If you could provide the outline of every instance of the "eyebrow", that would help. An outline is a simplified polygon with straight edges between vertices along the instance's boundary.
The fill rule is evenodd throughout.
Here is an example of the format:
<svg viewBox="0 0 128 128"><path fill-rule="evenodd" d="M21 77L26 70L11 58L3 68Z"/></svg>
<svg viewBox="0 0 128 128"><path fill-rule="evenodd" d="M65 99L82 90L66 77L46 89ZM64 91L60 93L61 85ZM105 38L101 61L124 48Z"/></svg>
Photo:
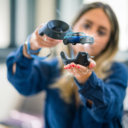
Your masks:
<svg viewBox="0 0 128 128"><path fill-rule="evenodd" d="M87 19L85 21L91 24L93 24L93 22Z"/></svg>
<svg viewBox="0 0 128 128"><path fill-rule="evenodd" d="M99 26L99 28L104 29L102 30L108 31L108 29L107 28L103 26ZM90 23L88 24L93 24L93 22L87 19L86 18L86 22Z"/></svg>
<svg viewBox="0 0 128 128"><path fill-rule="evenodd" d="M105 27L101 26L99 26L99 28L104 30L107 31L109 30Z"/></svg>

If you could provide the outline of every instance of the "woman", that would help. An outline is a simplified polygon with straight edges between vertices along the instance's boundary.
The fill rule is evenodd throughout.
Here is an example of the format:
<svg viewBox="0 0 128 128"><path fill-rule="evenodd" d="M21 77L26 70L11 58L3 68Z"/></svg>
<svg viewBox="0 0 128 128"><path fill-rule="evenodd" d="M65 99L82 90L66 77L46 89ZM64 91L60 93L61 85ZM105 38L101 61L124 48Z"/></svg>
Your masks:
<svg viewBox="0 0 128 128"><path fill-rule="evenodd" d="M113 61L114 56L118 49L119 28L117 20L115 15L111 8L108 5L98 2L82 6L83 7L74 21L72 26L74 31L79 32L83 32L90 35L94 36L95 41L93 45L80 45L80 44L68 46L69 52L69 56L73 52L75 56L80 51L88 52L91 56L95 56L93 60L91 59L88 67L73 63L64 66L62 66L57 58L53 59L50 61L39 61L34 59L29 56L26 49L26 45L22 45L18 50L10 55L7 60L8 75L8 79L18 91L22 94L26 96L36 94L43 90L47 92L46 98L45 115L45 127L48 128L118 128L122 126L121 121L123 109L123 101L125 96L125 92L127 84L127 75L126 68L123 64ZM45 36L38 35L38 31L42 26L41 24L33 33L30 39L30 44L31 50L38 50L39 48L46 47L50 48L63 43L59 40L55 40ZM72 75L70 77L64 74L68 72Z"/></svg>

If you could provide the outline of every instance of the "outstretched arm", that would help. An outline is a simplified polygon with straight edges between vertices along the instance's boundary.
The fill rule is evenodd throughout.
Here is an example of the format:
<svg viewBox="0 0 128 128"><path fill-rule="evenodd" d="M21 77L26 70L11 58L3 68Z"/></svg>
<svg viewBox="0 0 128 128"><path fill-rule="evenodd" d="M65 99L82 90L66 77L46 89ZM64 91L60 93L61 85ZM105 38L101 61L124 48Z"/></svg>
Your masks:
<svg viewBox="0 0 128 128"><path fill-rule="evenodd" d="M58 65L57 67L58 62L57 59L52 60L48 62L49 61L40 61L33 59L29 59L22 54L23 48L23 46L21 46L17 51L10 54L7 59L7 75L8 79L12 84L21 94L26 95L30 95L35 94L45 89L47 89L48 85L52 83L54 79L58 76L59 72ZM16 66L15 72L13 72L13 68L15 62Z"/></svg>
<svg viewBox="0 0 128 128"><path fill-rule="evenodd" d="M91 76L90 74L87 75L90 75L85 78L88 78L83 80L86 82L81 82L82 79L79 79L82 77L75 77L75 81L79 89L79 92L81 100L85 106L92 117L99 122L106 122L114 118L121 117L121 115L123 107L123 101L125 96L125 92L127 85L127 80L128 76L127 73L127 69L123 64L115 63L114 63L112 67L112 72L110 76L104 80L99 79L94 72L91 72ZM81 67L79 67L79 72ZM77 74L78 72L80 76L80 74L78 71ZM72 70L70 69L69 69L67 70Z"/></svg>

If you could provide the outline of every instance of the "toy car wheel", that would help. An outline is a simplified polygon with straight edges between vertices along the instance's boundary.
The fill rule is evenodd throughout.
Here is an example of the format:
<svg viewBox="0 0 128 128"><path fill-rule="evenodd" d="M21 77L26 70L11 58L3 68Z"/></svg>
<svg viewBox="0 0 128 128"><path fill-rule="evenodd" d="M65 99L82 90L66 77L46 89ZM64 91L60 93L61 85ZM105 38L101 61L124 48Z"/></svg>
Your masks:
<svg viewBox="0 0 128 128"><path fill-rule="evenodd" d="M73 44L72 42L72 45L76 45L75 41Z"/></svg>
<svg viewBox="0 0 128 128"><path fill-rule="evenodd" d="M68 43L67 39L64 39L63 42L66 46Z"/></svg>

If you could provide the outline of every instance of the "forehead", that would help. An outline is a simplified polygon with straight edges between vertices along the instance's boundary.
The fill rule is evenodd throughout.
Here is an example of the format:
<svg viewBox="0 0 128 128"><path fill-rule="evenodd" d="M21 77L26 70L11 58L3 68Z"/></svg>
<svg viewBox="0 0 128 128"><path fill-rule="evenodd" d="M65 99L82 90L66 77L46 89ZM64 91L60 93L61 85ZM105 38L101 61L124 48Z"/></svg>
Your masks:
<svg viewBox="0 0 128 128"><path fill-rule="evenodd" d="M87 20L91 21L97 25L102 26L109 28L110 28L111 25L107 15L106 15L102 9L98 8L99 9L94 9L90 10L84 14L83 15L80 19L83 21L86 21Z"/></svg>

